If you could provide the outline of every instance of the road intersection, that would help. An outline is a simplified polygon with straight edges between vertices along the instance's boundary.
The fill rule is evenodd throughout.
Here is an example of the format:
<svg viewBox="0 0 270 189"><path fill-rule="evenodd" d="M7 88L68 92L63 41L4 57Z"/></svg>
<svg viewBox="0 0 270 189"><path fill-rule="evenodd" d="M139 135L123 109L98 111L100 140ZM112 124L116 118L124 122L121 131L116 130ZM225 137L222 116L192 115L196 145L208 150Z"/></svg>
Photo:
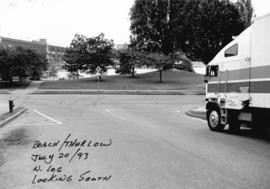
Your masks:
<svg viewBox="0 0 270 189"><path fill-rule="evenodd" d="M17 104L26 106L29 110L15 120L11 122L0 130L1 143L0 152L0 188L57 188L178 188L269 188L270 184L269 178L270 172L270 149L269 142L262 139L252 137L249 130L244 130L238 135L231 135L226 133L217 133L209 131L205 121L187 116L185 112L195 107L204 106L203 96L193 95L32 95L24 94L17 99ZM90 141L94 144L107 143L111 141L110 147L87 148L78 144L84 140ZM32 147L37 142L60 142L55 148L42 148L36 149ZM59 149L60 145L64 143L70 134L69 141L75 146ZM49 165L43 162L44 156L53 158ZM37 157L37 161L32 160Z"/></svg>

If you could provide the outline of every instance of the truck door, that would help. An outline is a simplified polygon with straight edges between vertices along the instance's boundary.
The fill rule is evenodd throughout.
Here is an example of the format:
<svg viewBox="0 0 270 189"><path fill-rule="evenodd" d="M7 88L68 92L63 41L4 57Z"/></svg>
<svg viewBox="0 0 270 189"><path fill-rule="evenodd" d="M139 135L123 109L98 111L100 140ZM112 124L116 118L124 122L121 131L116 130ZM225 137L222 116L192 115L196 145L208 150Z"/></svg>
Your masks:
<svg viewBox="0 0 270 189"><path fill-rule="evenodd" d="M224 51L224 55L226 60L223 69L222 79L224 83L224 96L227 100L227 107L233 109L242 109L242 102L249 100L250 76L250 54L249 45L245 44L241 39L235 41L235 43L230 46Z"/></svg>

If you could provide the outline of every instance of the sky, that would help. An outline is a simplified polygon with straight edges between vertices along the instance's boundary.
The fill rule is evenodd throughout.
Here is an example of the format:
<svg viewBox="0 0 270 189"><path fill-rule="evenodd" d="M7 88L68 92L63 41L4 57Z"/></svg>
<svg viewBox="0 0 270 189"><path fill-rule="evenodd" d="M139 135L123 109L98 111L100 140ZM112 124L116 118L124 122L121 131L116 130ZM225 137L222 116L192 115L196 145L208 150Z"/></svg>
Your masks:
<svg viewBox="0 0 270 189"><path fill-rule="evenodd" d="M107 39L113 39L115 44L121 44L129 42L130 31L129 30L130 25L129 16L130 9L135 1L133 0L0 0L0 36L26 40L36 40L42 38L46 38L49 44L63 46L68 46L76 33L90 37L95 36L103 32ZM257 17L265 14L270 13L270 0L253 0L252 1Z"/></svg>

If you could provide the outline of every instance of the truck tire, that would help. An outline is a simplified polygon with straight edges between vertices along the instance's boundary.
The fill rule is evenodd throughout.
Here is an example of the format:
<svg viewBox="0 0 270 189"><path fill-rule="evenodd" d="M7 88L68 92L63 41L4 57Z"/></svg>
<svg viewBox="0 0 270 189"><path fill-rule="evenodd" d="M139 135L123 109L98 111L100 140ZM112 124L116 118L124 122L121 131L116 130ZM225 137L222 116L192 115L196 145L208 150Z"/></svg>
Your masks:
<svg viewBox="0 0 270 189"><path fill-rule="evenodd" d="M221 119L220 110L217 108L209 108L211 109L207 110L207 118L208 126L211 131L215 131L219 132L224 130L225 125L221 124Z"/></svg>
<svg viewBox="0 0 270 189"><path fill-rule="evenodd" d="M240 130L241 125L241 121L239 120L238 119L238 112L236 111L231 111L230 110L228 119L229 127L229 132L232 133L238 133Z"/></svg>

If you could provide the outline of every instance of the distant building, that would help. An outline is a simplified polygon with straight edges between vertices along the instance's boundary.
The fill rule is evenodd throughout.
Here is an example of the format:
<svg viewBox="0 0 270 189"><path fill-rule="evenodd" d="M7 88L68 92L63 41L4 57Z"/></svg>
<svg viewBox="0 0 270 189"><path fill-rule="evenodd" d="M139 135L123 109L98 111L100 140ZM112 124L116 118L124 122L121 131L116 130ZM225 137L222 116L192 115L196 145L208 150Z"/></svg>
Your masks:
<svg viewBox="0 0 270 189"><path fill-rule="evenodd" d="M28 41L17 39L9 38L0 36L0 47L7 48L13 48L20 47L22 48L31 50L39 54L44 55L48 59L49 65L49 69L52 67L57 70L61 70L64 63L63 59L66 48L64 47L52 45L47 44L47 40L46 39L42 39L30 41Z"/></svg>
<svg viewBox="0 0 270 189"><path fill-rule="evenodd" d="M6 48L11 48L22 47L22 48L31 50L42 55L47 55L47 45L46 41L43 40L39 41L27 41L16 39L9 38L5 37L0 37L0 46Z"/></svg>

